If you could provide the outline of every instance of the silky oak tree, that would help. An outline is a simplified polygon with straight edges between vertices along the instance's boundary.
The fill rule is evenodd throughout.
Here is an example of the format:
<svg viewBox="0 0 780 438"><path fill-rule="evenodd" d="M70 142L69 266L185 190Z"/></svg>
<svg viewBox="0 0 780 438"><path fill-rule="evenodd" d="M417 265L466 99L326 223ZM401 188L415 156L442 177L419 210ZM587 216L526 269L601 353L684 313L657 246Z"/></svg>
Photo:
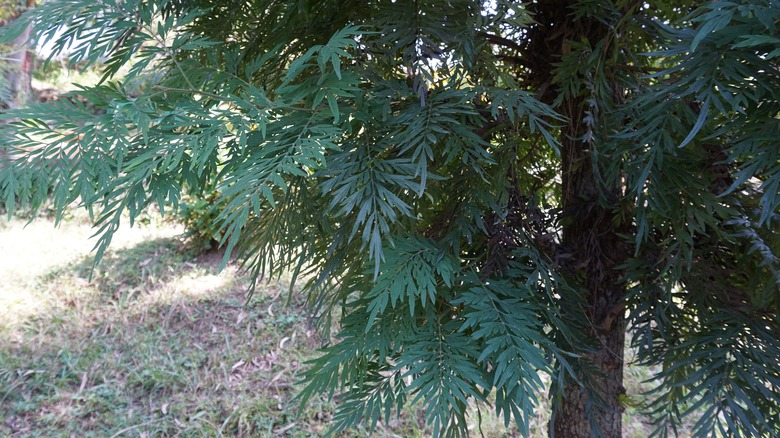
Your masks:
<svg viewBox="0 0 780 438"><path fill-rule="evenodd" d="M290 271L300 283L325 341L320 356L309 363L298 400L340 394L331 427L337 432L364 421L372 428L414 402L423 408L434 435L467 436L467 407L476 400L493 405L497 414L526 432L535 409L551 409L551 437L621 436L621 417L630 396L623 387L624 349L628 338L640 364L657 368L650 400L643 408L660 436L674 434L684 417L696 411L695 436L778 436L780 429L780 278L778 223L780 176L780 43L780 4L775 0L691 3L676 1L342 0L50 0L2 30L2 40L12 40L31 23L33 41L53 40L54 54L67 50L72 63L104 63L104 80L55 101L3 113L15 122L3 128L2 147L8 155L0 171L4 207L36 209L47 202L60 212L75 201L95 214L98 260L122 220L130 221L152 204L164 213L177 209L181 193L219 193L215 226L226 248L256 280ZM539 400L545 373L550 381L549 400Z"/></svg>

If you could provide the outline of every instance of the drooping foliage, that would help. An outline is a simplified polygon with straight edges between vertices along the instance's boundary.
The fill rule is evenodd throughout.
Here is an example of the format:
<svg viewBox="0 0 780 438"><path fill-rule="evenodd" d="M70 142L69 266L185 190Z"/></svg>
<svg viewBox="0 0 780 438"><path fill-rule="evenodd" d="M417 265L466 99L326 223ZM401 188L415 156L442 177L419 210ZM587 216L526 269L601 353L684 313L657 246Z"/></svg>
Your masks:
<svg viewBox="0 0 780 438"><path fill-rule="evenodd" d="M396 1L50 0L1 31L3 41L12 39L33 22L33 40L55 39L55 53L67 51L73 64L105 63L104 80L55 101L1 114L17 121L4 129L1 146L11 157L0 165L0 187L5 208L38 208L48 202L59 212L76 201L95 214L100 258L122 220L132 220L151 204L163 212L178 209L182 193L217 193L215 233L256 279L291 272L300 279L327 343L305 374L300 400L342 393L333 428L341 431L365 419L372 427L419 401L435 434L467 435L466 407L476 399L494 404L497 414L527 431L543 385L539 372L551 375L553 411L566 401L566 387L583 386L599 404L587 355L600 344L585 288L582 268L603 255L595 232L592 259L575 256L561 238L579 219L621 237L630 251L614 270L625 293L614 319L625 309L641 363L660 367L653 402L646 407L657 422L657 435L667 435L694 409L706 409L694 429L698 435L776 436L780 426L780 246L777 215L780 202L780 79L778 75L780 6L776 1L714 2L693 9L683 2L631 2ZM599 215L567 204L579 173L597 182ZM590 161L571 161L571 142L586 145Z"/></svg>

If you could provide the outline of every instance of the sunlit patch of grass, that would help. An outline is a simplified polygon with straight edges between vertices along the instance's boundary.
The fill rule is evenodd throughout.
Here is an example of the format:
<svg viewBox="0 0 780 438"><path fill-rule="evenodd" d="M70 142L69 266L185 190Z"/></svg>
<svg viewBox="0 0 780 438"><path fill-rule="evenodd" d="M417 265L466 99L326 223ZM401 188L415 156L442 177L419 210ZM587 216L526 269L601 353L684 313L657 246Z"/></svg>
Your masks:
<svg viewBox="0 0 780 438"><path fill-rule="evenodd" d="M91 264L82 266L87 275L58 277L56 269L77 261L87 259L95 243L90 237L94 234L87 213L77 210L70 210L58 227L53 227L53 219L44 217L28 223L26 219L14 219L10 221L5 217L0 217L0 327L24 320L28 316L45 311L46 307L65 305L89 287L86 280ZM181 233L181 229L173 226L164 226L152 221L151 226L122 227L113 238L113 250L117 252L143 241L166 237L171 238ZM42 284L41 279L47 275L49 279ZM61 281L68 284L56 284Z"/></svg>

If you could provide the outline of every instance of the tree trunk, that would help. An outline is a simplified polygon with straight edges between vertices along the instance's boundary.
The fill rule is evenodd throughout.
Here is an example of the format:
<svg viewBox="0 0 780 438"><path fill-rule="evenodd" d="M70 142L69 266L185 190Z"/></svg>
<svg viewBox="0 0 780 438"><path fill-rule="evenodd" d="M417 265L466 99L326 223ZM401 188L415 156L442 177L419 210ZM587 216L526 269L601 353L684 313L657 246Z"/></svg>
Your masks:
<svg viewBox="0 0 780 438"><path fill-rule="evenodd" d="M29 25L22 34L11 42L11 46L15 50L9 55L9 59L12 65L5 77L10 93L10 99L7 103L9 108L19 108L28 104L32 98L33 92L31 83L34 59L34 55L29 46L28 41L30 37L31 28ZM4 149L0 149L0 165L8 157L7 153ZM26 9L30 9L36 7L35 0L26 0ZM23 12L20 10L12 17L7 21L9 22L15 19ZM9 123L11 120L2 120L0 123Z"/></svg>
<svg viewBox="0 0 780 438"><path fill-rule="evenodd" d="M29 26L19 37L12 42L14 50L9 57L12 64L11 68L7 74L7 83L9 84L11 100L8 103L10 108L18 108L22 107L28 103L32 95L32 90L31 81L33 61L33 55L25 43L31 34Z"/></svg>
<svg viewBox="0 0 780 438"><path fill-rule="evenodd" d="M583 117L581 101L564 103L564 112L571 124L563 141L563 245L572 255L575 278L581 278L586 291L587 317L590 322L589 334L595 342L595 351L584 354L585 367L590 367L581 377L586 387L580 387L573 383L565 389L565 397L551 427L551 436L569 438L600 436L621 438L623 408L620 398L625 392L623 385L623 358L626 323L623 299L626 290L615 267L627 257L626 243L616 234L622 230L613 228L611 211L600 204L589 145L577 139L582 135L576 122Z"/></svg>
<svg viewBox="0 0 780 438"><path fill-rule="evenodd" d="M604 189L598 186L591 154L593 146L584 140L588 127L583 123L586 113L588 96L577 95L565 98L557 108L567 119L567 124L561 131L562 177L562 247L570 255L569 274L579 281L586 294L588 329L594 348L582 354L582 387L571 381L564 391L564 398L550 425L550 435L559 438L622 437L622 432L623 358L626 322L623 301L626 290L615 267L628 257L627 245L617 234L627 231L626 225L614 226L612 210L598 200ZM576 17L570 7L577 2L569 0L536 2L530 5L536 23L529 34L530 44L523 55L533 67L541 99L549 103L556 101L560 92L552 82L556 65L569 50L573 42L589 42L591 47L609 36L609 26L603 22L587 16ZM606 197L618 200L619 188L613 187Z"/></svg>
<svg viewBox="0 0 780 438"><path fill-rule="evenodd" d="M32 96L32 89L31 82L34 57L28 43L32 27L28 26L22 34L14 40L11 44L15 51L10 56L13 65L8 75L8 84L10 85L12 99L10 103L10 108L18 108L27 104ZM26 8L29 9L35 7L35 0L26 0Z"/></svg>

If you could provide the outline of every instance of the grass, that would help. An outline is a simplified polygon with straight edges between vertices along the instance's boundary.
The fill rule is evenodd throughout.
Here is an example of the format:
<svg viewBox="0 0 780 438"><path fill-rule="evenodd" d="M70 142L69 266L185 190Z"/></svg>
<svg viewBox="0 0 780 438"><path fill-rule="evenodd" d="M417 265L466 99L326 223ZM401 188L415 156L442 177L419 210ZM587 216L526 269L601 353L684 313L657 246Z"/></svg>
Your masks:
<svg viewBox="0 0 780 438"><path fill-rule="evenodd" d="M221 253L194 254L180 240L181 228L153 221L144 227L121 229L111 249L89 279L92 265L89 221L84 217L74 214L55 229L49 219L38 219L25 228L23 220L0 221L0 436L24 437L281 436L322 436L336 407L324 398L314 400L300 412L293 399L297 389L295 376L306 360L314 356L319 343L316 333L309 327L305 305L294 293L288 306L287 280L263 284L249 302L244 295L249 281L232 265L220 272ZM376 436L397 437L429 436L422 415L410 410L397 419L379 426ZM515 429L507 429L483 406L481 431L486 437L520 436ZM642 417L630 409L626 419L626 436L647 436L649 429L641 421ZM628 368L627 387L634 390L649 375L647 370ZM533 425L533 436L545 436L547 413L541 410ZM368 431L357 429L341 436L366 436Z"/></svg>
<svg viewBox="0 0 780 438"><path fill-rule="evenodd" d="M21 220L0 223L0 339L0 436L142 436L321 436L336 406L326 400L315 400L300 413L292 400L301 364L317 353L318 338L308 325L305 308L295 295L288 305L288 285L284 281L263 284L248 303L245 294L248 282L231 264L220 273L221 253L193 254L177 237L183 230L161 223L134 229L123 229L117 236L116 244L89 278L92 265L89 221L74 217L53 229L51 220L37 220L25 228ZM412 436L418 419L407 415L393 425L384 426L386 436ZM351 436L364 436L366 431L357 430Z"/></svg>

